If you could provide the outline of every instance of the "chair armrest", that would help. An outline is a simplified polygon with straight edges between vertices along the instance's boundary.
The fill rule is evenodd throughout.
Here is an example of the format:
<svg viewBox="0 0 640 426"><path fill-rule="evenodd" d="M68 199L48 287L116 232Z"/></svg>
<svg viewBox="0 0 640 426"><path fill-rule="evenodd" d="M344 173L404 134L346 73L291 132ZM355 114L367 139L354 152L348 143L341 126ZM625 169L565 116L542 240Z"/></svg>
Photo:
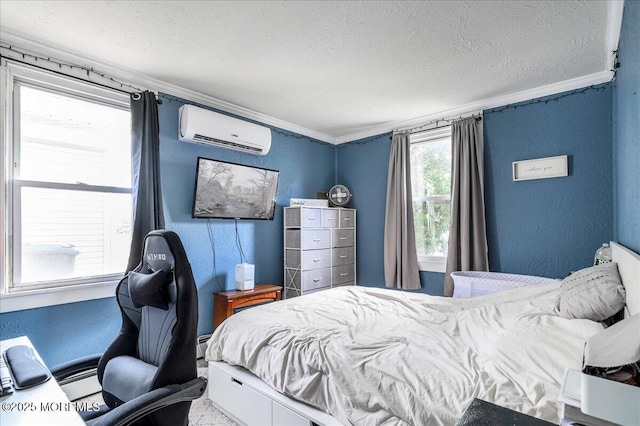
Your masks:
<svg viewBox="0 0 640 426"><path fill-rule="evenodd" d="M103 354L95 354L73 360L65 363L59 364L50 369L51 373L58 382L62 381L76 374L98 368L98 363L102 355Z"/></svg>
<svg viewBox="0 0 640 426"><path fill-rule="evenodd" d="M207 379L203 377L199 377L181 385L170 385L151 391L113 409L101 416L93 420L87 422L87 426L122 426L129 425L139 419L155 411L176 403L190 401L198 398L204 394L207 384Z"/></svg>

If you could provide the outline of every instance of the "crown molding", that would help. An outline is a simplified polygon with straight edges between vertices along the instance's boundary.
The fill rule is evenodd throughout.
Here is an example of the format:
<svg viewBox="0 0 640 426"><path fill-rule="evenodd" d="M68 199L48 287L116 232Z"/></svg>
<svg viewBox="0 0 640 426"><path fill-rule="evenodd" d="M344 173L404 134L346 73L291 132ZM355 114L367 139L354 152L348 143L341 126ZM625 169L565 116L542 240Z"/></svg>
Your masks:
<svg viewBox="0 0 640 426"><path fill-rule="evenodd" d="M6 31L0 31L0 39L3 44L12 45L28 53L87 68L91 68L100 73L106 74L113 78L144 90L149 90L157 93L161 92L187 100L231 114L244 118L255 121L332 144L336 143L335 137L282 120L206 95L185 88L174 84L107 64L85 56L74 54L57 47L43 44ZM121 89L118 84L111 83L111 87ZM109 85L108 81L103 83Z"/></svg>
<svg viewBox="0 0 640 426"><path fill-rule="evenodd" d="M405 130L420 126L435 120L445 120L480 112L486 110L564 92L604 83L611 81L614 75L613 71L603 71L597 73L518 92L485 99L460 106L447 110L407 120L384 125L369 129L365 131L350 134L336 138L336 144L345 143L398 130Z"/></svg>
<svg viewBox="0 0 640 426"><path fill-rule="evenodd" d="M337 139L324 133L313 130L248 109L210 96L201 94L192 90L168 83L166 83L160 91L180 98L201 104L209 107L263 124L269 125L331 144L335 144Z"/></svg>
<svg viewBox="0 0 640 426"><path fill-rule="evenodd" d="M615 56L614 52L618 51L619 40L622 27L622 23L624 6L624 0L610 0L607 5L608 12L607 21L606 48L608 53L607 60L607 68L614 71L615 63Z"/></svg>

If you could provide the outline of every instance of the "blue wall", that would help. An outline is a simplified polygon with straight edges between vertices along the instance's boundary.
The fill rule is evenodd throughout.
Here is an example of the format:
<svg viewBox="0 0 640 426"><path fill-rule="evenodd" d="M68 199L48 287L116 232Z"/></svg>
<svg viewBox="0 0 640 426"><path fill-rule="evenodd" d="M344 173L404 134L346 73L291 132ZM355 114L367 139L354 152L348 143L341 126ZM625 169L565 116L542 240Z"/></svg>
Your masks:
<svg viewBox="0 0 640 426"><path fill-rule="evenodd" d="M385 134L377 137L340 145L336 148L337 156L337 183L344 184L352 193L352 198L348 206L357 209L356 253L357 257L356 270L358 284L376 287L384 287L383 256L384 221L386 195L386 184L389 158L390 142L390 134Z"/></svg>
<svg viewBox="0 0 640 426"><path fill-rule="evenodd" d="M235 264L240 263L240 255L235 242L235 224L233 220L215 219L195 219L191 218L197 157L203 157L271 169L280 171L278 184L276 213L273 221L241 220L237 222L243 250L248 262L255 264L255 282L281 285L284 281L283 264L283 206L288 206L290 198L315 198L317 191L327 190L332 186L335 173L334 146L280 130L273 130L271 151L264 157L220 148L178 141L178 109L184 103L170 96L162 96L163 102L159 108L162 184L166 226L180 236L190 261L199 293L199 335L211 333L213 328L213 291L235 288L234 275ZM209 237L208 226L212 229L214 237L213 245ZM216 255L216 271L213 270L213 247Z"/></svg>
<svg viewBox="0 0 640 426"><path fill-rule="evenodd" d="M615 239L636 252L640 252L640 2L634 1L626 1L624 8L624 14L619 49L620 66L614 86L614 100L613 104L614 118L614 194L615 198L614 207L614 221Z"/></svg>
<svg viewBox="0 0 640 426"><path fill-rule="evenodd" d="M508 108L500 112L486 111L484 121L485 151L485 184L490 268L494 271L561 277L566 276L569 272L590 265L596 248L613 237L612 222L611 88L603 88L569 95L556 101L544 102ZM352 206L358 209L357 254L358 285L384 287L383 262L383 243L386 184L390 146L390 134L377 136L337 147L338 182L345 184L353 193ZM570 177L512 182L512 161L557 155L569 155ZM443 295L444 274L421 271L422 292L435 295Z"/></svg>
<svg viewBox="0 0 640 426"><path fill-rule="evenodd" d="M562 278L572 271L591 265L595 251L604 242L608 242L613 236L612 218L611 89L607 87L600 90L589 90L553 100L544 97L541 102L484 112L485 158L485 196L490 270ZM567 155L569 159L569 177L513 182L512 177L512 161Z"/></svg>
<svg viewBox="0 0 640 426"><path fill-rule="evenodd" d="M27 335L35 346L45 362L49 367L83 356L103 352L119 331L121 323L121 317L114 298L107 298L26 310L0 314L0 339L7 339Z"/></svg>

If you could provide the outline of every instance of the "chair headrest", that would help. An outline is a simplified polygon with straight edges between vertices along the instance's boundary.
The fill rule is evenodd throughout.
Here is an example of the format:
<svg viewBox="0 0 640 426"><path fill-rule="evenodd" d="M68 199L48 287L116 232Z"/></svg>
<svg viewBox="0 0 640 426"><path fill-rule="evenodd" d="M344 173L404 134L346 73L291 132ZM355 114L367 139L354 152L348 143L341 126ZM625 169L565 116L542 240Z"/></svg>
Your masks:
<svg viewBox="0 0 640 426"><path fill-rule="evenodd" d="M167 310L167 305L176 301L177 290L175 277L176 263L175 255L185 256L182 262L186 262L186 255L176 234L167 230L157 230L149 233L145 238L141 262L134 270L129 273L129 289L133 303L136 307L145 306L152 306ZM181 247L171 247L179 244Z"/></svg>
<svg viewBox="0 0 640 426"><path fill-rule="evenodd" d="M167 273L174 269L175 261L173 253L166 238L160 233L153 232L147 235L145 241L141 263L142 267L139 272L145 271L154 272L159 270L163 270Z"/></svg>
<svg viewBox="0 0 640 426"><path fill-rule="evenodd" d="M161 269L152 273L146 274L133 271L129 272L128 282L129 286L129 292L133 305L137 308L144 306L152 306L164 310L168 310L170 298L168 287L172 282L172 274Z"/></svg>

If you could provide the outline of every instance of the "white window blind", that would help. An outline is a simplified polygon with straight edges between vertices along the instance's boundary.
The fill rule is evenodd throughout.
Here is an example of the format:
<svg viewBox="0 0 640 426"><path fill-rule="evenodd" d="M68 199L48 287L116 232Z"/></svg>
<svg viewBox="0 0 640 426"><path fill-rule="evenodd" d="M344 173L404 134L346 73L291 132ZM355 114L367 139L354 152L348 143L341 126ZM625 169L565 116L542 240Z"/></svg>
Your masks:
<svg viewBox="0 0 640 426"><path fill-rule="evenodd" d="M17 68L8 78L10 128L11 148L5 157L8 172L10 216L6 234L8 251L3 263L11 265L4 292L84 285L119 279L126 266L131 238L132 211L130 114L127 95L43 72Z"/></svg>

